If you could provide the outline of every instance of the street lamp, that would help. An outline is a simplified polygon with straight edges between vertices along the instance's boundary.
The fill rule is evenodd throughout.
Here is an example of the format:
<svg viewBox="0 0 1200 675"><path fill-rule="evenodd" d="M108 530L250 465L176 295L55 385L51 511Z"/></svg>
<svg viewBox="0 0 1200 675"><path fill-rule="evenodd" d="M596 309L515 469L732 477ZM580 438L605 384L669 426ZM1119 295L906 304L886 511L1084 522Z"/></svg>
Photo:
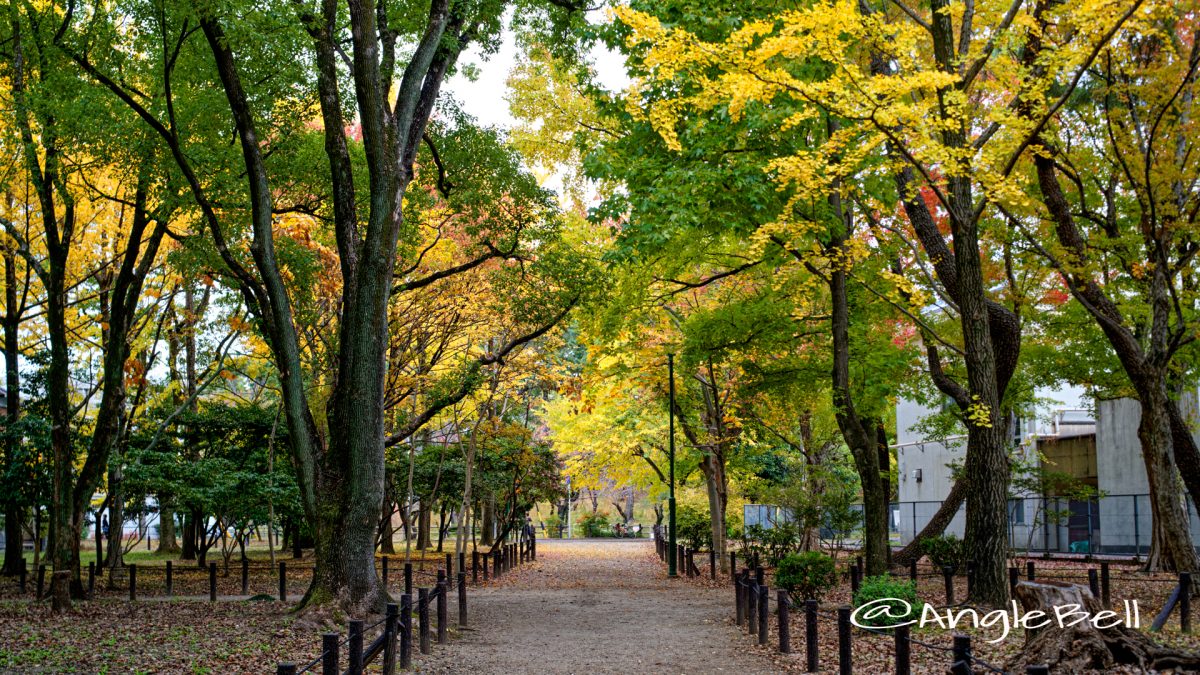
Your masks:
<svg viewBox="0 0 1200 675"><path fill-rule="evenodd" d="M672 578L677 577L676 505L675 492L675 439L674 424L675 390L673 362L674 354L668 352L669 392L669 495L668 507L669 511L668 520L668 576Z"/></svg>

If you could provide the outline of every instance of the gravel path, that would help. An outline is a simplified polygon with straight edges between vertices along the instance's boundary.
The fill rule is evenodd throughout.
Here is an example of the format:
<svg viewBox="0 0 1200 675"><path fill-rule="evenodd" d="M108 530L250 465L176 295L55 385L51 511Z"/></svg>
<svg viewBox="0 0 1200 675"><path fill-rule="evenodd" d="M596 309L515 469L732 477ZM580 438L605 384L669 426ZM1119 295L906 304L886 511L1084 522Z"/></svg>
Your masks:
<svg viewBox="0 0 1200 675"><path fill-rule="evenodd" d="M730 592L667 579L649 541L593 540L539 540L537 563L527 564L503 578L499 586L471 590L470 625L445 648L434 646L434 653L417 664L422 673L761 673L776 670L760 651L741 647L729 624Z"/></svg>

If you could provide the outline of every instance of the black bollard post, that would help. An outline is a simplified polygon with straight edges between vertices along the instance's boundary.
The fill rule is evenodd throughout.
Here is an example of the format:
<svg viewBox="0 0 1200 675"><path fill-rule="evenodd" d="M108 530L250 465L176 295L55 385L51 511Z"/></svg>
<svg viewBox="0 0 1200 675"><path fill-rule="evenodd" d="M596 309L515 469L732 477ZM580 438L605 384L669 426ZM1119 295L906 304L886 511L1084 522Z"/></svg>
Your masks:
<svg viewBox="0 0 1200 675"><path fill-rule="evenodd" d="M401 596L400 613L400 665L401 669L406 670L411 667L412 653L412 599L411 594L405 594Z"/></svg>
<svg viewBox="0 0 1200 675"><path fill-rule="evenodd" d="M911 581L916 582L918 575L918 566L916 560L911 560L909 567L909 575Z"/></svg>
<svg viewBox="0 0 1200 675"><path fill-rule="evenodd" d="M93 598L94 594L95 580L95 561L88 561L87 597L89 600ZM24 577L24 568L21 569L21 592L24 592L25 588Z"/></svg>
<svg viewBox="0 0 1200 675"><path fill-rule="evenodd" d="M215 602L217 598L217 564L213 562L209 564L209 590L210 602Z"/></svg>
<svg viewBox="0 0 1200 675"><path fill-rule="evenodd" d="M851 608L847 606L840 606L838 612L839 668L840 675L852 675L852 663L851 624L850 620Z"/></svg>
<svg viewBox="0 0 1200 675"><path fill-rule="evenodd" d="M736 552L729 552L730 560L730 570L731 578L736 581L737 575L737 559Z"/></svg>
<svg viewBox="0 0 1200 675"><path fill-rule="evenodd" d="M777 589L777 604L779 644L779 651L784 654L791 653L790 637L789 614L790 603L787 591L782 589Z"/></svg>
<svg viewBox="0 0 1200 675"><path fill-rule="evenodd" d="M282 602L287 602L287 586L286 563L282 560L278 562L278 572L279 600Z"/></svg>
<svg viewBox="0 0 1200 675"><path fill-rule="evenodd" d="M249 595L249 563L248 558L243 557L241 561L241 595Z"/></svg>
<svg viewBox="0 0 1200 675"><path fill-rule="evenodd" d="M339 651L340 643L338 633L325 633L322 637L322 675L340 675L339 664Z"/></svg>
<svg viewBox="0 0 1200 675"><path fill-rule="evenodd" d="M43 596L46 567L44 564L39 564L38 569L36 583L36 598L40 600Z"/></svg>
<svg viewBox="0 0 1200 675"><path fill-rule="evenodd" d="M970 645L970 636L958 634L953 637L953 660L950 671L954 675L970 675L973 673L971 652Z"/></svg>
<svg viewBox="0 0 1200 675"><path fill-rule="evenodd" d="M1026 675L1050 675L1050 668L1046 665L1030 665L1026 667Z"/></svg>
<svg viewBox="0 0 1200 675"><path fill-rule="evenodd" d="M851 585L852 596L858 593L860 586L859 568L855 565L852 565L849 570Z"/></svg>
<svg viewBox="0 0 1200 675"><path fill-rule="evenodd" d="M405 587L405 594L411 595L413 587L413 571L411 562L406 562L404 567Z"/></svg>
<svg viewBox="0 0 1200 675"><path fill-rule="evenodd" d="M758 626L758 645L766 645L768 641L768 626L769 622L768 618L769 610L769 593L767 585L761 585L759 588L758 611L759 609Z"/></svg>
<svg viewBox="0 0 1200 675"><path fill-rule="evenodd" d="M458 553L458 564L457 568L456 568L458 572L466 572L465 556L465 552L461 552L463 553Z"/></svg>
<svg viewBox="0 0 1200 675"><path fill-rule="evenodd" d="M478 584L479 578L479 553L477 549L472 552L472 584Z"/></svg>
<svg viewBox="0 0 1200 675"><path fill-rule="evenodd" d="M752 580L747 590L747 607L748 633L751 635L756 635L758 631L757 622L758 624L758 584L756 579Z"/></svg>
<svg viewBox="0 0 1200 675"><path fill-rule="evenodd" d="M418 618L420 625L419 633L420 641L420 651L423 655L431 653L430 638L429 592L427 588L420 588L418 591Z"/></svg>
<svg viewBox="0 0 1200 675"><path fill-rule="evenodd" d="M389 570L389 556L383 555L381 563L381 580L386 590L388 582Z"/></svg>
<svg viewBox="0 0 1200 675"><path fill-rule="evenodd" d="M26 560L22 559L19 571L19 589L22 594L26 593L27 579L27 575L28 571L27 566L28 564ZM94 562L89 562L89 568L94 569Z"/></svg>
<svg viewBox="0 0 1200 675"><path fill-rule="evenodd" d="M296 675L297 667L294 663L288 662L281 662L277 664L277 675Z"/></svg>
<svg viewBox="0 0 1200 675"><path fill-rule="evenodd" d="M1097 570L1091 567L1088 571L1088 576L1089 588L1095 598L1099 599L1101 594L1100 595L1099 576Z"/></svg>
<svg viewBox="0 0 1200 675"><path fill-rule="evenodd" d="M454 577L454 555L451 553L445 553L445 573L448 579Z"/></svg>
<svg viewBox="0 0 1200 675"><path fill-rule="evenodd" d="M805 602L806 660L807 671L811 673L817 672L819 664L819 653L817 615L817 600L808 598Z"/></svg>
<svg viewBox="0 0 1200 675"><path fill-rule="evenodd" d="M1035 581L1035 565L1033 561L1027 561L1026 566L1026 572L1027 580L1031 581Z"/></svg>
<svg viewBox="0 0 1200 675"><path fill-rule="evenodd" d="M382 671L384 675L394 675L396 662L396 642L398 637L399 607L393 603L388 603L386 607L385 622L385 636Z"/></svg>
<svg viewBox="0 0 1200 675"><path fill-rule="evenodd" d="M363 642L364 622L361 620L349 620L349 627L348 652L348 675L362 675L363 669Z"/></svg>
<svg viewBox="0 0 1200 675"><path fill-rule="evenodd" d="M169 559L166 563L165 581L166 591L166 595L169 597L173 595L173 563Z"/></svg>
<svg viewBox="0 0 1200 675"><path fill-rule="evenodd" d="M946 605L953 605L955 602L953 576L953 568L949 566L943 566L942 570L943 574L945 590L945 601Z"/></svg>
<svg viewBox="0 0 1200 675"><path fill-rule="evenodd" d="M448 583L444 578L438 582L437 613L437 640L439 644L444 644L448 642Z"/></svg>
<svg viewBox="0 0 1200 675"><path fill-rule="evenodd" d="M129 599L131 602L137 600L137 564L130 564L128 572L129 582Z"/></svg>
<svg viewBox="0 0 1200 675"><path fill-rule="evenodd" d="M910 627L906 625L895 627L894 635L895 675L911 675L911 644L909 640L910 636Z"/></svg>
<svg viewBox="0 0 1200 675"><path fill-rule="evenodd" d="M1010 597L1015 598L1016 592L1016 587L1019 580L1019 567L1008 567Z"/></svg>

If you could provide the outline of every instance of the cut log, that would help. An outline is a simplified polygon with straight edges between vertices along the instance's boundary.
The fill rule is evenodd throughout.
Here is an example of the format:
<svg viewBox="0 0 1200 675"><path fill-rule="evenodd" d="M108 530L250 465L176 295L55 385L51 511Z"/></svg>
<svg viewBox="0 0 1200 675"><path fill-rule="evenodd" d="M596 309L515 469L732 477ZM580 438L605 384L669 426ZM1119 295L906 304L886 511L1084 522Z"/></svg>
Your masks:
<svg viewBox="0 0 1200 675"><path fill-rule="evenodd" d="M1102 671L1120 665L1133 665L1145 670L1180 669L1190 671L1200 669L1200 653L1168 649L1155 642L1148 634L1123 624L1099 630L1090 619L1063 627L1055 620L1055 608L1076 605L1093 617L1105 610L1086 585L1048 581L1022 581L1016 585L1016 596L1024 612L1041 611L1052 621L1047 626L1037 629L1026 629L1026 642L1023 650L1006 666L1010 672L1024 672L1027 665L1046 664L1053 673L1080 673ZM1106 626L1118 620L1110 614L1101 623Z"/></svg>

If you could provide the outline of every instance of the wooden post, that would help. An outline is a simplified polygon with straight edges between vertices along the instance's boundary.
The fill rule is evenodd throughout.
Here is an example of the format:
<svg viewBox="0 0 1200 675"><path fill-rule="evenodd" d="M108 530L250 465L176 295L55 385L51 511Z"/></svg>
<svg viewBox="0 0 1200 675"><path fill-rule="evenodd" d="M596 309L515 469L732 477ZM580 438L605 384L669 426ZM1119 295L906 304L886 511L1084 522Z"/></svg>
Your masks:
<svg viewBox="0 0 1200 675"><path fill-rule="evenodd" d="M439 644L444 644L448 642L448 584L444 577L438 583L437 612L437 639Z"/></svg>
<svg viewBox="0 0 1200 675"><path fill-rule="evenodd" d="M695 565L694 558L695 551L690 549L687 552L687 558L688 576L691 577L697 576L695 575L696 569Z"/></svg>
<svg viewBox="0 0 1200 675"><path fill-rule="evenodd" d="M894 633L895 675L911 675L911 644L909 640L910 636L910 626L905 625L894 627Z"/></svg>
<svg viewBox="0 0 1200 675"><path fill-rule="evenodd" d="M909 573L911 581L916 582L918 575L918 566L916 560L911 560L909 567Z"/></svg>
<svg viewBox="0 0 1200 675"><path fill-rule="evenodd" d="M757 622L758 624L758 612L757 608L758 602L758 587L757 580L752 580L747 590L747 609L748 629L749 635L756 635L758 631Z"/></svg>
<svg viewBox="0 0 1200 675"><path fill-rule="evenodd" d="M730 570L731 578L736 581L737 575L737 559L736 552L731 551L729 554L730 558Z"/></svg>
<svg viewBox="0 0 1200 675"><path fill-rule="evenodd" d="M383 555L381 563L382 566L381 571L381 581L386 589L388 583L389 569L389 558L387 555Z"/></svg>
<svg viewBox="0 0 1200 675"><path fill-rule="evenodd" d="M169 597L173 595L173 564L171 560L167 560L166 563L166 578L165 582L166 590L166 595Z"/></svg>
<svg viewBox="0 0 1200 675"><path fill-rule="evenodd" d="M779 651L784 654L791 653L789 618L789 599L787 591L782 589L777 589L778 635L779 633Z"/></svg>
<svg viewBox="0 0 1200 675"><path fill-rule="evenodd" d="M1026 566L1026 572L1027 580L1031 581L1035 581L1035 565L1033 561L1027 561Z"/></svg>
<svg viewBox="0 0 1200 675"><path fill-rule="evenodd" d="M385 637L382 669L384 675L394 675L396 663L396 642L398 635L399 606L393 603L388 603L386 607L385 622Z"/></svg>
<svg viewBox="0 0 1200 675"><path fill-rule="evenodd" d="M1010 598L1016 598L1016 587L1019 580L1019 567L1008 567Z"/></svg>
<svg viewBox="0 0 1200 675"><path fill-rule="evenodd" d="M1050 668L1046 665L1030 665L1026 667L1026 675L1050 675Z"/></svg>
<svg viewBox="0 0 1200 675"><path fill-rule="evenodd" d="M477 549L472 552L472 584L478 584L479 578L479 553Z"/></svg>
<svg viewBox="0 0 1200 675"><path fill-rule="evenodd" d="M953 660L950 671L953 675L970 675L973 671L971 664L970 636L966 635L956 634L953 638Z"/></svg>
<svg viewBox="0 0 1200 675"><path fill-rule="evenodd" d="M418 591L418 618L420 625L419 633L420 643L420 651L423 655L431 653L430 638L429 601L429 590L421 587Z"/></svg>
<svg viewBox="0 0 1200 675"><path fill-rule="evenodd" d="M1179 583L1181 591L1179 596L1180 618L1180 629L1185 634L1191 633L1190 598L1192 593L1191 574L1187 572L1181 572L1179 575Z"/></svg>
<svg viewBox="0 0 1200 675"><path fill-rule="evenodd" d="M129 584L129 601L137 601L137 564L130 564L128 572Z"/></svg>
<svg viewBox="0 0 1200 675"><path fill-rule="evenodd" d="M943 566L942 570L944 579L945 593L945 601L946 605L953 605L955 602L953 576L953 568L949 566Z"/></svg>
<svg viewBox="0 0 1200 675"><path fill-rule="evenodd" d="M860 579L865 577L865 568L864 559L862 555L858 555L855 560L855 564L858 570Z"/></svg>
<svg viewBox="0 0 1200 675"><path fill-rule="evenodd" d="M281 560L278 563L278 572L279 600L282 602L287 602L287 586L286 563Z"/></svg>
<svg viewBox="0 0 1200 675"><path fill-rule="evenodd" d="M819 654L817 612L817 600L808 598L805 602L806 659L807 672L817 672L819 665Z"/></svg>
<svg viewBox="0 0 1200 675"><path fill-rule="evenodd" d="M458 572L466 572L465 556L465 552L461 552L463 553L458 553L458 564L456 568Z"/></svg>
<svg viewBox="0 0 1200 675"><path fill-rule="evenodd" d="M286 662L280 662L277 666L277 675L295 675L297 671L297 667L294 663Z"/></svg>
<svg viewBox="0 0 1200 675"><path fill-rule="evenodd" d="M484 553L485 554L481 554L482 570L483 581L486 583L489 579L488 562L488 554Z"/></svg>
<svg viewBox="0 0 1200 675"><path fill-rule="evenodd" d="M45 564L39 564L36 582L36 598L39 599L43 598L46 568Z"/></svg>
<svg viewBox="0 0 1200 675"><path fill-rule="evenodd" d="M758 611L759 609L758 626L758 645L766 645L768 640L768 632L769 596L768 587L762 584L759 588Z"/></svg>
<svg viewBox="0 0 1200 675"><path fill-rule="evenodd" d="M23 595L26 591L28 569L27 571L28 562L22 558L19 573L19 590ZM94 570L95 566L93 561L89 563L89 568Z"/></svg>
<svg viewBox="0 0 1200 675"><path fill-rule="evenodd" d="M363 669L363 641L364 621L355 619L349 621L348 662L348 675L362 675Z"/></svg>
<svg viewBox="0 0 1200 675"><path fill-rule="evenodd" d="M340 643L338 633L325 633L322 637L322 675L340 675L339 664L339 651Z"/></svg>
<svg viewBox="0 0 1200 675"><path fill-rule="evenodd" d="M839 659L839 675L852 675L852 639L850 618L851 608L844 605L839 607L837 611L838 621Z"/></svg>
<svg viewBox="0 0 1200 675"><path fill-rule="evenodd" d="M849 569L851 585L852 596L858 592L860 585L860 573L859 569L856 565L852 565Z"/></svg>
<svg viewBox="0 0 1200 675"><path fill-rule="evenodd" d="M1111 609L1110 590L1110 570L1108 562L1101 562L1101 589L1102 603L1105 609Z"/></svg>
<svg viewBox="0 0 1200 675"><path fill-rule="evenodd" d="M249 563L248 558L243 557L241 561L241 595L249 595L249 583L248 579L249 575L249 568L248 570Z"/></svg>
<svg viewBox="0 0 1200 675"><path fill-rule="evenodd" d="M445 572L448 578L453 577L454 573L454 555L451 553L445 553Z"/></svg>
<svg viewBox="0 0 1200 675"><path fill-rule="evenodd" d="M87 595L88 599L92 599L94 595L95 577L95 561L88 561L88 568ZM20 574L20 590L23 594L25 590L25 570L23 565ZM171 561L167 561L169 566L170 562Z"/></svg>
<svg viewBox="0 0 1200 675"><path fill-rule="evenodd" d="M413 587L413 571L411 562L406 562L404 567L405 589L405 594L411 595Z"/></svg>
<svg viewBox="0 0 1200 675"><path fill-rule="evenodd" d="M457 578L458 582L458 625L461 627L467 625L467 615L466 577L465 572L460 571Z"/></svg>
<svg viewBox="0 0 1200 675"><path fill-rule="evenodd" d="M1088 576L1089 588L1095 598L1100 598L1099 576L1097 570L1091 567L1088 571Z"/></svg>
<svg viewBox="0 0 1200 675"><path fill-rule="evenodd" d="M411 594L405 594L401 596L400 613L400 665L401 669L406 670L411 667L412 647L412 598Z"/></svg>
<svg viewBox="0 0 1200 675"><path fill-rule="evenodd" d="M214 562L209 562L209 590L210 602L215 602L217 598L217 564Z"/></svg>

